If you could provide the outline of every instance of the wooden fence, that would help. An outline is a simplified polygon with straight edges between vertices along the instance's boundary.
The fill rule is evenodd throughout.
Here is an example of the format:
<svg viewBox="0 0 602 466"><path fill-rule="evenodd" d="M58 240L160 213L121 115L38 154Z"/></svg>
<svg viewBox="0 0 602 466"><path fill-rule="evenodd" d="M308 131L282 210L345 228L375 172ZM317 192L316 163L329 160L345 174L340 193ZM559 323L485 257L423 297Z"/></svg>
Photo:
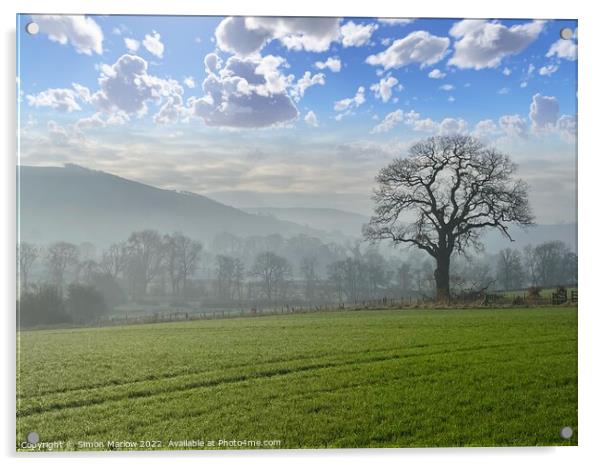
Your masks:
<svg viewBox="0 0 602 466"><path fill-rule="evenodd" d="M526 296L519 296L509 297L497 294L487 294L474 299L452 299L446 304L437 303L429 298L384 298L372 300L363 300L350 303L340 303L325 305L287 305L275 307L252 308L235 310L167 310L163 312L155 312L151 314L115 316L98 321L95 325L102 326L186 321L223 319L243 317L255 317L286 314L298 314L318 312L327 312L393 309L453 308L458 309L462 308L521 307L548 305L566 305L577 304L577 291L572 289L563 301L557 296L542 297L530 299Z"/></svg>

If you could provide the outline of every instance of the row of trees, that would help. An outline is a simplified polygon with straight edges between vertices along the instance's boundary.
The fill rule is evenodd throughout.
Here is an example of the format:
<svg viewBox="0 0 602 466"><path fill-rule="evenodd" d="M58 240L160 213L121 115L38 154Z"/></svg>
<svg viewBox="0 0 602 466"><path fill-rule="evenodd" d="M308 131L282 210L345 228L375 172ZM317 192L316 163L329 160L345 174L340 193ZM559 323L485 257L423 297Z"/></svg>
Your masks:
<svg viewBox="0 0 602 466"><path fill-rule="evenodd" d="M528 286L550 287L577 283L577 255L569 249L567 245L560 241L549 241L534 247L529 245L521 251L517 249L505 249L499 252L497 260L497 277L496 288L505 290L518 289Z"/></svg>
<svg viewBox="0 0 602 466"><path fill-rule="evenodd" d="M92 322L104 316L108 311L107 303L103 295L93 287L74 283L69 286L65 295L57 287L46 284L41 285L23 292L18 303L19 319L19 324L26 327L71 323L79 324Z"/></svg>
<svg viewBox="0 0 602 466"><path fill-rule="evenodd" d="M152 229L132 233L126 241L112 245L97 255L91 244L77 246L66 242L53 243L45 250L29 243L21 243L18 250L21 292L31 292L42 285L53 287L62 297L68 283L91 287L100 293L110 309L129 301L142 301L149 297L170 297L181 301L201 299L214 305L252 305L257 302L276 304L293 302L316 303L351 302L388 297L432 296L434 287L434 265L426 254L390 252L384 255L374 246L363 247L358 243L346 246L323 244L320 240L303 236L284 239L278 236L244 239L229 235L227 243L248 246L239 248L220 248L218 253L205 251L200 243L180 233L162 235ZM481 255L474 257L455 255L451 258L450 288L453 294L490 289L517 289L533 285L548 286L576 283L577 257L563 242L553 241L522 250L507 249L494 256ZM264 250L249 258L250 245L269 248L266 238L283 240L275 242L279 253ZM32 286L32 271L37 279L37 286Z"/></svg>
<svg viewBox="0 0 602 466"><path fill-rule="evenodd" d="M94 255L92 245L86 243L79 247L69 242L55 242L45 250L29 243L20 243L17 252L21 290L28 290L32 271L37 260L42 260L45 274L44 282L55 287L59 292L63 291L68 280L77 283L90 284L105 280L115 282L122 280L133 297L146 295L150 284L159 279L168 281L173 295L180 295L196 272L202 249L202 244L182 234L162 235L153 230L143 230L131 234L127 241L111 245L107 250L103 251L99 260Z"/></svg>

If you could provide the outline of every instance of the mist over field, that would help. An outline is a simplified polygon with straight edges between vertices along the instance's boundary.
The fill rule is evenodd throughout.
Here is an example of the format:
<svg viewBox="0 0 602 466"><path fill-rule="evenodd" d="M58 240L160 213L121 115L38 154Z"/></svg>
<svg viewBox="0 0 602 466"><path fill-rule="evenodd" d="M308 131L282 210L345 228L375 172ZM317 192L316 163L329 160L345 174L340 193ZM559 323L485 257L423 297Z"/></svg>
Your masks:
<svg viewBox="0 0 602 466"><path fill-rule="evenodd" d="M235 208L193 193L161 189L110 174L73 165L62 167L19 167L19 221L22 262L21 291L32 292L48 284L59 287L59 300L70 295L69 287L84 287L75 303L57 304L56 315L30 310L25 299L23 325L31 325L58 322L85 322L177 311L207 312L281 308L285 306L342 305L381 299L430 298L434 292L432 259L422 252L406 247L367 243L362 236L362 229L371 219L356 213L329 208ZM576 283L575 254L576 228L574 224L512 228L513 244L496 232L489 232L483 238L483 248L454 258L452 287L455 294L525 288L529 286L572 286ZM99 293L97 310L84 315L77 307L94 308L95 292Z"/></svg>

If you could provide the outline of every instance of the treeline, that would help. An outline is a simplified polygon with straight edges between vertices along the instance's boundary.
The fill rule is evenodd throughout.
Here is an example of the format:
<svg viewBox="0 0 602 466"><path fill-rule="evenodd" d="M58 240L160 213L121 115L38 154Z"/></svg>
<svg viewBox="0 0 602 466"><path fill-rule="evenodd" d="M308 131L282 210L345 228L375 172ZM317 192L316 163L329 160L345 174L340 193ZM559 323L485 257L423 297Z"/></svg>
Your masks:
<svg viewBox="0 0 602 466"><path fill-rule="evenodd" d="M225 233L215 238L207 249L198 241L178 232L164 235L152 230L135 231L124 241L113 244L99 252L90 242L78 245L60 241L44 247L28 243L18 244L19 304L22 325L29 325L69 322L93 322L129 303L147 307L160 302L175 306L196 303L197 307L246 308L320 304L353 303L386 297L432 297L434 286L434 265L430 257L414 251L383 250L358 242L346 244L326 243L317 238L301 235L285 238L279 235L241 237ZM484 254L470 257L454 257L451 285L455 295L494 289L516 289L532 285L547 286L576 283L576 257L563 242L548 242L522 251L507 249L494 256Z"/></svg>
<svg viewBox="0 0 602 466"><path fill-rule="evenodd" d="M496 288L502 290L522 289L528 286L547 287L553 287L561 285L577 285L578 258L576 253L572 252L563 241L548 241L534 247L529 245L522 250L507 248L498 253L496 267Z"/></svg>

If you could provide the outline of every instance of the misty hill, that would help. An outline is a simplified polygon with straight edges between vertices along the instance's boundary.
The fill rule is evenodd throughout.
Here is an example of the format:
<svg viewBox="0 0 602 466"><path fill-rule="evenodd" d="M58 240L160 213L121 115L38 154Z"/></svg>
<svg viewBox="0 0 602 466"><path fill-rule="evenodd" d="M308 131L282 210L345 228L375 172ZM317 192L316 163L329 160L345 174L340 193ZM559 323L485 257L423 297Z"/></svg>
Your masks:
<svg viewBox="0 0 602 466"><path fill-rule="evenodd" d="M368 217L355 213L336 209L320 208L288 208L259 207L255 208L242 208L247 212L270 216L283 220L294 222L315 229L332 232L337 230L350 237L361 237L362 226L369 221ZM483 235L482 240L487 252L494 253L509 247L521 249L530 244L534 246L546 241L557 240L565 242L571 249L576 251L577 245L577 227L575 223L535 225L529 228L510 227L510 232L515 242L510 242L507 238L495 231L489 231Z"/></svg>
<svg viewBox="0 0 602 466"><path fill-rule="evenodd" d="M277 233L286 236L302 233L319 236L319 231L272 217L251 214L217 202L200 195L161 189L99 171L90 170L74 165L62 167L43 167L21 166L19 185L19 217L21 240L44 244L60 240L78 243L89 241L98 245L106 245L112 242L125 240L133 230L152 228L164 233L180 231L192 237L207 241L211 240L217 233L228 232L241 236L262 235Z"/></svg>
<svg viewBox="0 0 602 466"><path fill-rule="evenodd" d="M132 231L149 228L165 233L179 231L206 242L222 232L228 232L243 237L278 233L284 236L306 234L326 240L344 241L350 237L361 238L361 227L369 219L359 214L337 209L292 207L288 208L262 207L238 209L197 194L161 189L99 171L90 170L74 165L63 167L20 167L20 213L19 217L21 240L44 244L59 240L69 241L77 244L87 240L102 247L116 241L125 240ZM510 229L515 241L511 243L496 232L489 232L482 238L487 252L494 253L506 247L521 248L529 244L536 245L548 240L562 240L575 250L577 244L576 223L553 225L538 225L524 231L518 228ZM345 237L341 237L336 231L342 232Z"/></svg>
<svg viewBox="0 0 602 466"><path fill-rule="evenodd" d="M510 233L515 241L511 242L499 233L495 231L488 232L483 236L482 241L488 252L495 253L506 248L516 248L521 249L530 244L535 246L544 242L557 240L565 242L573 251L577 251L577 227L576 223L568 223L566 224L536 225L526 229L515 227L510 227Z"/></svg>
<svg viewBox="0 0 602 466"><path fill-rule="evenodd" d="M272 217L306 226L311 228L331 232L340 232L348 236L357 237L361 236L362 226L369 221L368 217L359 214L337 209L325 208L305 208L293 207L289 208L269 207L257 207L253 208L242 208L245 212Z"/></svg>

